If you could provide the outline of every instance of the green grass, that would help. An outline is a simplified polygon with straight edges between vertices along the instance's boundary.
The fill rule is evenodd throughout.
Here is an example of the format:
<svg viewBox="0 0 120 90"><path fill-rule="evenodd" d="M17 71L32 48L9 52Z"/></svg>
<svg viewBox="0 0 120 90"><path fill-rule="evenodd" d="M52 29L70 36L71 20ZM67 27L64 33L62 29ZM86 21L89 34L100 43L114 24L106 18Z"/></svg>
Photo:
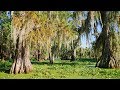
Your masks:
<svg viewBox="0 0 120 90"><path fill-rule="evenodd" d="M10 68L12 64L10 61L2 62L0 62L0 79L120 79L120 69L107 69L99 68L95 68L95 62L96 64L95 60L89 59L81 59L83 60L79 60L72 62L71 62L68 60L56 60L54 64L53 65L49 64L49 61L39 62L33 61L32 63L33 67L33 71L28 74L16 74L18 75L10 74L8 73Z"/></svg>

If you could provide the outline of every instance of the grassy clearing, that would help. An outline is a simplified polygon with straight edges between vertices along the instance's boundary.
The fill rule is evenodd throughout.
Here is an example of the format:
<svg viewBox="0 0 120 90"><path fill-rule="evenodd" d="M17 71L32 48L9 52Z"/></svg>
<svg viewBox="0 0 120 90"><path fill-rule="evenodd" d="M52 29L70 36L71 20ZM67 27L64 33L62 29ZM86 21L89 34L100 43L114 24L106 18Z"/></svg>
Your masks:
<svg viewBox="0 0 120 90"><path fill-rule="evenodd" d="M120 79L120 69L107 69L95 68L95 62L96 64L95 60L89 59L81 59L83 60L78 60L74 62L71 62L67 60L56 60L54 64L53 65L49 64L49 61L39 62L34 61L32 62L33 66L33 70L34 69L31 73L27 74L19 74L15 75L11 74L8 73L10 68L12 64L10 61L2 62L0 62L0 79Z"/></svg>

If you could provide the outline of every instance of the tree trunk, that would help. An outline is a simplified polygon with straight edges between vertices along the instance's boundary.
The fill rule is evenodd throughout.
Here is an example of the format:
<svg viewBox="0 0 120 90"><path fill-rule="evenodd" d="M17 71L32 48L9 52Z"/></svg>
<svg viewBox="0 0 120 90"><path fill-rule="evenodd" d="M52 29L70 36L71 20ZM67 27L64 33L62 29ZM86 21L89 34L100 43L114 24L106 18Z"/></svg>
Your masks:
<svg viewBox="0 0 120 90"><path fill-rule="evenodd" d="M11 75L12 74L15 73L13 74L23 73L27 73L31 71L32 70L32 66L29 58L30 56L29 45L28 45L25 43L24 47L23 45L23 41L21 44L22 39L21 38L23 37L18 37L16 47L16 52L14 62L10 70Z"/></svg>
<svg viewBox="0 0 120 90"><path fill-rule="evenodd" d="M53 53L50 59L50 64L53 64L54 62L54 55Z"/></svg>
<svg viewBox="0 0 120 90"><path fill-rule="evenodd" d="M4 57L4 51L2 49L1 60L2 61L4 62L5 60L4 59L5 55Z"/></svg>
<svg viewBox="0 0 120 90"><path fill-rule="evenodd" d="M72 52L71 59L71 61L75 61L76 59L76 50L75 48Z"/></svg>
<svg viewBox="0 0 120 90"><path fill-rule="evenodd" d="M91 60L91 52L89 50L88 55L89 53L89 57Z"/></svg>
<svg viewBox="0 0 120 90"><path fill-rule="evenodd" d="M12 41L10 39L10 43L9 52L9 59L12 59L12 42L11 44Z"/></svg>
<svg viewBox="0 0 120 90"><path fill-rule="evenodd" d="M0 59L2 59L2 46L0 44Z"/></svg>
<svg viewBox="0 0 120 90"><path fill-rule="evenodd" d="M109 12L105 11L106 12L101 12L101 16L103 24L103 30L102 31L104 34L103 39L104 37L103 41L104 39L103 44L102 55L101 56L98 60L96 64L96 67L105 68L118 68L119 67L118 62L114 57L110 47L109 32L110 32L109 27L109 19L110 19L108 15L109 15Z"/></svg>
<svg viewBox="0 0 120 90"><path fill-rule="evenodd" d="M37 60L40 61L40 50L37 50Z"/></svg>
<svg viewBox="0 0 120 90"><path fill-rule="evenodd" d="M53 64L54 62L54 54L51 53L53 52L49 52L49 56L50 64Z"/></svg>
<svg viewBox="0 0 120 90"><path fill-rule="evenodd" d="M30 61L30 49L29 49L29 45L27 45L25 46L25 53L24 53L25 54L23 58L23 60L25 60L23 61L24 63L23 65L24 65L23 67L25 67L24 72L27 73L29 72L32 71L32 65ZM25 61L25 62L24 61Z"/></svg>
<svg viewBox="0 0 120 90"><path fill-rule="evenodd" d="M0 46L0 57L1 61L4 61L4 50L1 48L4 48L2 44Z"/></svg>
<svg viewBox="0 0 120 90"><path fill-rule="evenodd" d="M80 32L79 35L77 39L75 40L74 41L74 46L72 48L71 60L69 61L75 61L76 59L76 50L81 47L79 47L80 45Z"/></svg>
<svg viewBox="0 0 120 90"><path fill-rule="evenodd" d="M80 60L81 58L82 54L81 50L82 51L80 47Z"/></svg>

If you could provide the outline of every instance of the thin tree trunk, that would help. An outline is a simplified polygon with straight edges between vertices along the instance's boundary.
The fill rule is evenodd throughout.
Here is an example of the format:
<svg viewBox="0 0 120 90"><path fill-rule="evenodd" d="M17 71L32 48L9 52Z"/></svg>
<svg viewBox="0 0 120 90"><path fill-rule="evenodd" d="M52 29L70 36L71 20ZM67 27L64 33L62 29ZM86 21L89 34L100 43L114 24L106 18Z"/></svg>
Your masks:
<svg viewBox="0 0 120 90"><path fill-rule="evenodd" d="M2 59L2 46L0 44L0 59Z"/></svg>
<svg viewBox="0 0 120 90"><path fill-rule="evenodd" d="M51 53L49 51L49 61L51 58Z"/></svg>
<svg viewBox="0 0 120 90"><path fill-rule="evenodd" d="M40 61L40 50L37 50L37 60Z"/></svg>
<svg viewBox="0 0 120 90"><path fill-rule="evenodd" d="M2 49L1 59L4 63L5 60L4 59L4 51Z"/></svg>
<svg viewBox="0 0 120 90"><path fill-rule="evenodd" d="M91 52L89 50L88 54L89 52L89 57L91 60Z"/></svg>
<svg viewBox="0 0 120 90"><path fill-rule="evenodd" d="M82 51L80 47L80 60L81 58L82 54L81 50Z"/></svg>
<svg viewBox="0 0 120 90"><path fill-rule="evenodd" d="M51 52L50 51L49 56L50 64L53 64L54 62L54 53L53 56Z"/></svg>
<svg viewBox="0 0 120 90"><path fill-rule="evenodd" d="M9 52L9 59L13 58L12 57L12 42L11 44L12 41L10 39L10 43Z"/></svg>
<svg viewBox="0 0 120 90"><path fill-rule="evenodd" d="M76 50L75 48L72 52L71 59L71 61L75 61L76 59Z"/></svg>
<svg viewBox="0 0 120 90"><path fill-rule="evenodd" d="M76 38L73 48L72 46L72 50L71 61L75 61L76 59L76 50L79 48L80 44L79 45L80 41L80 32L79 35L77 39Z"/></svg>
<svg viewBox="0 0 120 90"><path fill-rule="evenodd" d="M53 64L54 62L54 55L53 53L50 59L50 64Z"/></svg>

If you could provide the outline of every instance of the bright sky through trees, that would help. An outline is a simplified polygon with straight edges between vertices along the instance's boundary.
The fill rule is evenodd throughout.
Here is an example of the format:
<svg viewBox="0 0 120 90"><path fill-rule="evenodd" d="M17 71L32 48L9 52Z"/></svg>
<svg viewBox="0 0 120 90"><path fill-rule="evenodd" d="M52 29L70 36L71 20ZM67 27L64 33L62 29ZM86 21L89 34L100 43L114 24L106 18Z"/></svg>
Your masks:
<svg viewBox="0 0 120 90"><path fill-rule="evenodd" d="M91 44L94 40L95 42L95 36L91 35L89 42L90 43L85 42L88 40L86 40L86 36L83 36L81 39L81 47L86 48L87 47L91 47ZM102 30L101 26L99 24L97 28L98 32L99 34ZM92 31L92 33L93 33L93 32Z"/></svg>

